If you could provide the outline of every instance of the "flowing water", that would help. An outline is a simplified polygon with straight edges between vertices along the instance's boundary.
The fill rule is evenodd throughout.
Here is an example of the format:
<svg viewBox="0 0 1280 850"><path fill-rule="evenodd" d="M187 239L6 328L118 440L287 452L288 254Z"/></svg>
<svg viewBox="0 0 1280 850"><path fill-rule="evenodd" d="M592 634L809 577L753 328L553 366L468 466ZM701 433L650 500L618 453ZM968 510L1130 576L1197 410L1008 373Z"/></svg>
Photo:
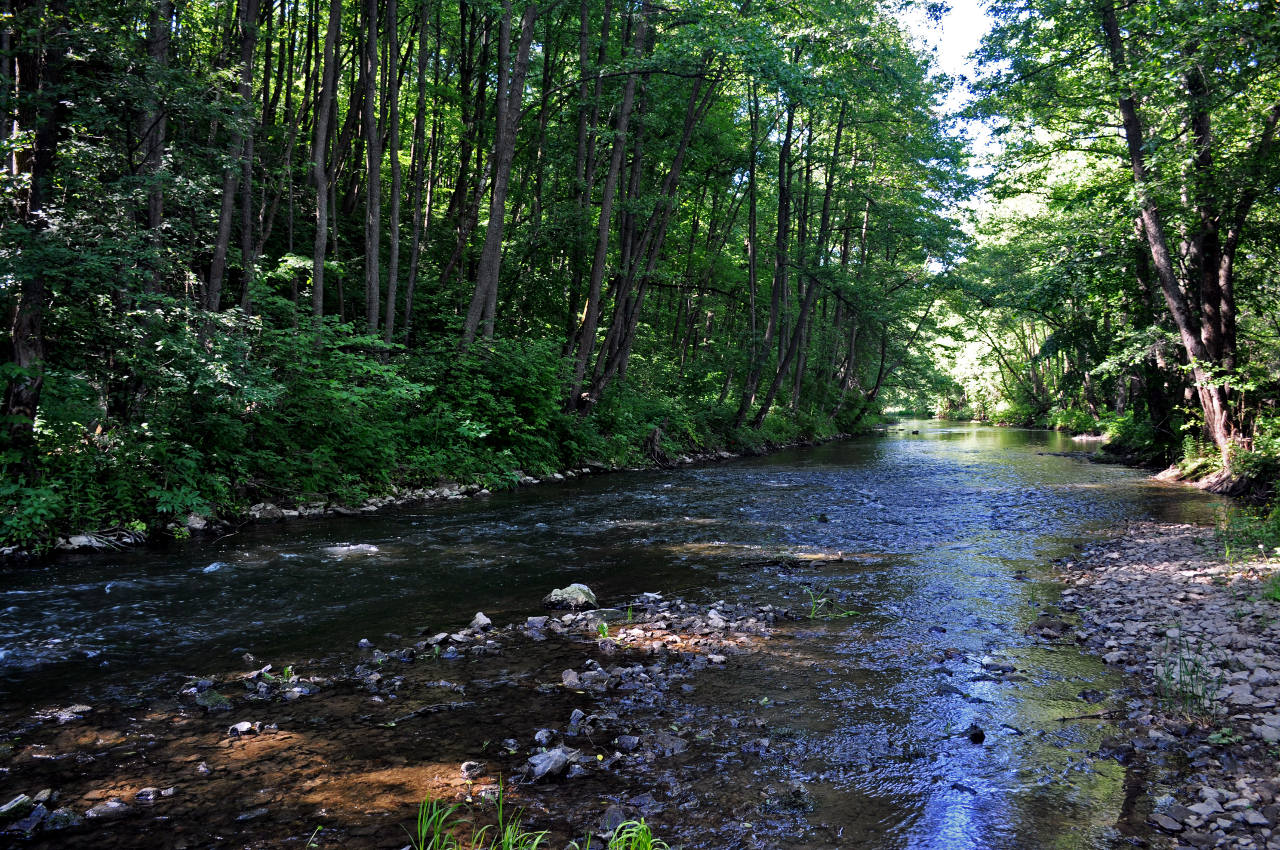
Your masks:
<svg viewBox="0 0 1280 850"><path fill-rule="evenodd" d="M906 423L881 435L698 468L602 475L459 502L440 502L394 514L250 527L217 541L79 558L5 575L0 588L0 709L11 718L70 701L109 701L171 686L174 674L214 674L242 667L241 656L298 661L346 658L359 638L459 627L480 609L499 623L533 614L546 590L575 580L589 584L605 604L622 605L646 590L708 601L740 598L785 605L804 613L820 598L827 613L849 611L858 615L801 621L723 670L707 671L679 702L686 716L752 719L772 738L774 757L764 768L748 754L704 748L682 762L703 810L659 815L669 838L702 847L1111 847L1141 828L1147 782L1140 769L1096 756L1108 727L1100 720L1062 721L1100 711L1090 700L1125 684L1070 642L1028 638L1025 630L1058 599L1048 563L1081 541L1132 518L1208 521L1217 503L1195 491L1152 482L1138 471L1086 462L1070 439L1052 433L923 422ZM1014 675L990 675L983 658L1016 667ZM964 734L975 723L986 735L979 746Z"/></svg>

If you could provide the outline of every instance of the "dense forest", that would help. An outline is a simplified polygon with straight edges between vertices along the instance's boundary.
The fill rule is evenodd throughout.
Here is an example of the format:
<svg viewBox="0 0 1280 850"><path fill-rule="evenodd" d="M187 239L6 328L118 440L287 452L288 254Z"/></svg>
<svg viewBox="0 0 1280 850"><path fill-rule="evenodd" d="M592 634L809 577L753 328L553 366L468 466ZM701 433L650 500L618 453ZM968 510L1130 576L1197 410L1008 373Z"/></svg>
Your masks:
<svg viewBox="0 0 1280 850"><path fill-rule="evenodd" d="M943 105L953 86L903 24L903 8L869 0L773 2L322 0L6 0L0 55L6 129L0 301L6 314L0 544L47 545L58 533L240 511L254 501L352 500L447 478L498 485L584 463L635 465L701 446L742 448L851 431L891 407L1111 434L1131 455L1265 477L1279 455L1280 231L1280 20L1266 4L998 2L969 113L950 116ZM972 169L962 118L993 125L1000 150L986 171Z"/></svg>

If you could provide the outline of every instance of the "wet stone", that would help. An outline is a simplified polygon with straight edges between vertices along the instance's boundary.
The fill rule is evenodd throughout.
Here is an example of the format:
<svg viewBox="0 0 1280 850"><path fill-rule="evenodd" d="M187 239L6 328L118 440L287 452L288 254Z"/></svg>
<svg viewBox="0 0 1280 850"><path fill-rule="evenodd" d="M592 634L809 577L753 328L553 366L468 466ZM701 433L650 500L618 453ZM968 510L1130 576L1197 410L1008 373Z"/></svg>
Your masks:
<svg viewBox="0 0 1280 850"><path fill-rule="evenodd" d="M545 752L534 755L528 759L526 767L527 774L533 782L543 778L557 776L565 772L571 760L577 757L579 751L560 746Z"/></svg>
<svg viewBox="0 0 1280 850"><path fill-rule="evenodd" d="M132 810L130 806L118 798L114 798L95 804L85 814L85 818L100 820L113 820L129 814Z"/></svg>
<svg viewBox="0 0 1280 850"><path fill-rule="evenodd" d="M44 819L43 826L44 831L58 831L80 827L83 823L83 819L80 814L69 808L63 807L53 811Z"/></svg>

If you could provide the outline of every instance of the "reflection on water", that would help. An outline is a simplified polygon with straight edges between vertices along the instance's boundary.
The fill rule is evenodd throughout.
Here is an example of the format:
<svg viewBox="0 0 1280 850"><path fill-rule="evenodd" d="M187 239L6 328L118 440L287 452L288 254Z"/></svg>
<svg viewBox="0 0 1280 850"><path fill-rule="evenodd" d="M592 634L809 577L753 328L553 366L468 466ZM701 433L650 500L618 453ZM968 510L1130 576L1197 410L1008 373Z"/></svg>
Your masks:
<svg viewBox="0 0 1280 850"><path fill-rule="evenodd" d="M695 692L707 709L753 702L771 726L789 728L794 780L803 783L805 835L787 837L795 847L1109 847L1125 794L1124 767L1095 758L1101 726L1060 721L1083 712L1079 693L1116 684L1098 663L1067 646L1033 642L1023 632L1056 595L1042 567L1074 541L1130 518L1209 519L1215 502L1192 490L1153 483L1139 473L1066 455L1078 448L1060 434L916 422L884 435L696 469L601 476L460 503L440 503L396 515L248 528L216 542L80 559L6 576L0 596L0 687L6 708L137 690L161 672L209 673L227 669L243 651L278 661L346 652L359 638L421 627L456 628L481 608L498 622L531 611L550 587L583 580L606 602L653 590L711 599L739 593L804 608L811 590L862 616L808 623ZM1010 664L1014 672L993 677L981 661ZM986 731L983 745L974 745L964 733L974 724ZM784 568L775 567L779 555L808 556Z"/></svg>

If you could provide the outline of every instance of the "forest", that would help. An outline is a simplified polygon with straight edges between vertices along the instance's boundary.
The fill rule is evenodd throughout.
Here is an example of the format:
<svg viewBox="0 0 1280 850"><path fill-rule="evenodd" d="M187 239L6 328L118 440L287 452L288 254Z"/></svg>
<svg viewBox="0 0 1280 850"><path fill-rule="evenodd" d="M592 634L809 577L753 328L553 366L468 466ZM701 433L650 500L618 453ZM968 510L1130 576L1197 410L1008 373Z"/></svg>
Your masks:
<svg viewBox="0 0 1280 850"><path fill-rule="evenodd" d="M193 514L235 516L253 503L347 502L446 479L497 487L578 465L641 466L697 448L748 449L856 431L895 409L1109 435L1118 454L1144 463L1175 463L1227 490L1274 478L1280 458L1280 151L1280 18L1267 3L998 0L975 80L945 77L903 21L905 6L869 1L511 0L5 0L0 58L5 123L0 298L4 314L0 545L41 550L63 533L115 527L158 529ZM963 112L947 108L947 94L967 84L973 94ZM974 123L993 128L989 151L973 152Z"/></svg>

